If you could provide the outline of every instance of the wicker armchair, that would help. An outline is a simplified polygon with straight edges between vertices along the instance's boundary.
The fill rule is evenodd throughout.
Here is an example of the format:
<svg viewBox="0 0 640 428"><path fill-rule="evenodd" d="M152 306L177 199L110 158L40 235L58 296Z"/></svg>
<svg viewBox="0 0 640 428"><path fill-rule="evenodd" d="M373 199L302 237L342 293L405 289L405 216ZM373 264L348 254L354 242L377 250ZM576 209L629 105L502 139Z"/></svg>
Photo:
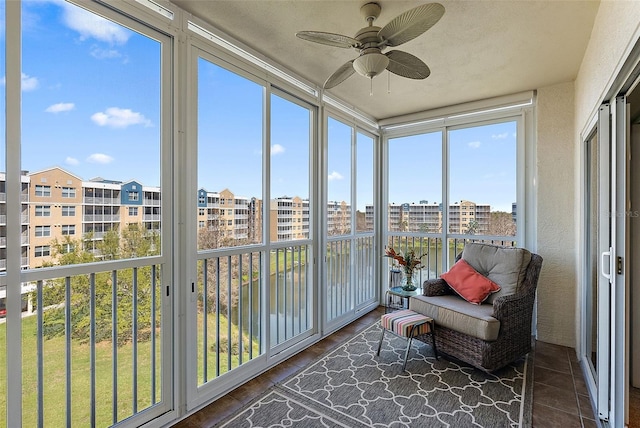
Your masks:
<svg viewBox="0 0 640 428"><path fill-rule="evenodd" d="M485 312L499 321L499 331L496 340L485 340L438 324L438 319L434 318L436 323L435 336L438 351L451 356L485 371L491 372L503 367L530 352L532 343L531 329L533 308L538 278L542 263L542 257L536 254L531 254L531 259L526 269L523 280L516 293L494 299L492 313L486 302L479 306L489 310ZM423 294L426 298L421 297L411 298L410 307L419 312L421 307L420 299L438 302L439 296L456 295L442 278L425 281L423 285ZM458 255L456 261L462 256Z"/></svg>

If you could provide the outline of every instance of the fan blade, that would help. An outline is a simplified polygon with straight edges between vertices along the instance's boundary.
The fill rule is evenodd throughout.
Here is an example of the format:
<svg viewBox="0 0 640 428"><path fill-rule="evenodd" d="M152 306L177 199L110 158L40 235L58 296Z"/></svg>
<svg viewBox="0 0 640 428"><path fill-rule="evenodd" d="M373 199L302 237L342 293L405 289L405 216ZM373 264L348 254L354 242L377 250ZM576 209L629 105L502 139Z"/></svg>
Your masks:
<svg viewBox="0 0 640 428"><path fill-rule="evenodd" d="M389 63L386 69L391 72L400 76L413 79L425 79L431 74L429 67L420 59L413 55L403 51L394 50L386 53L385 55L389 58Z"/></svg>
<svg viewBox="0 0 640 428"><path fill-rule="evenodd" d="M324 89L329 89L334 87L341 83L353 74L355 73L355 69L353 67L353 60L352 60L344 64L329 77L325 82L323 86Z"/></svg>
<svg viewBox="0 0 640 428"><path fill-rule="evenodd" d="M379 31L378 36L383 40L379 46L396 46L409 41L420 35L429 29L438 22L445 12L445 8L440 3L429 3L409 10L401 14L392 20Z"/></svg>
<svg viewBox="0 0 640 428"><path fill-rule="evenodd" d="M347 48L356 47L360 45L359 41L351 37L333 33L313 31L301 31L296 33L296 36L304 40L310 41L326 45L343 48Z"/></svg>

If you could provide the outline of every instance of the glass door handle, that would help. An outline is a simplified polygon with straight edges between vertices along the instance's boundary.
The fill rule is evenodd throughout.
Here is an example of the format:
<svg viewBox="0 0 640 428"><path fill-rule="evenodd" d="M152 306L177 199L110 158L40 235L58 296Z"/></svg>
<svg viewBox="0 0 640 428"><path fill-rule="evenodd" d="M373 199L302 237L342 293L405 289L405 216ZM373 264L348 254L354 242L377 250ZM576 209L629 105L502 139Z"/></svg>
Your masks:
<svg viewBox="0 0 640 428"><path fill-rule="evenodd" d="M611 261L612 260L611 255L612 249L610 246L609 251L603 252L601 254L601 274L610 281L611 281L611 274L612 270ZM609 257L609 272L605 272L604 268L605 266L605 257Z"/></svg>

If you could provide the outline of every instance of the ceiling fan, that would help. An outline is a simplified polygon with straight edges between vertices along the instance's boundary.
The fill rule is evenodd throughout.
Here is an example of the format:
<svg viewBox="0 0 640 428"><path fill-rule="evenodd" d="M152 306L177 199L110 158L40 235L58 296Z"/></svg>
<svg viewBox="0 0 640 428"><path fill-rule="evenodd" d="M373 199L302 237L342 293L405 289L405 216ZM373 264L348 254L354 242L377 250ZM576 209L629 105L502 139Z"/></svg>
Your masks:
<svg viewBox="0 0 640 428"><path fill-rule="evenodd" d="M425 79L430 75L431 71L425 63L414 55L398 50L393 50L383 54L382 51L387 47L394 47L409 41L422 34L438 22L445 12L445 8L440 3L431 3L422 5L409 10L399 15L382 28L373 25L373 21L380 15L381 9L379 3L371 2L363 5L360 10L368 25L360 30L352 37L333 33L314 31L297 31L296 36L302 39L331 46L343 48L354 48L360 51L359 56L338 68L325 82L323 88L328 89L334 87L343 82L355 72L372 79L386 69L390 72L406 78L417 79Z"/></svg>

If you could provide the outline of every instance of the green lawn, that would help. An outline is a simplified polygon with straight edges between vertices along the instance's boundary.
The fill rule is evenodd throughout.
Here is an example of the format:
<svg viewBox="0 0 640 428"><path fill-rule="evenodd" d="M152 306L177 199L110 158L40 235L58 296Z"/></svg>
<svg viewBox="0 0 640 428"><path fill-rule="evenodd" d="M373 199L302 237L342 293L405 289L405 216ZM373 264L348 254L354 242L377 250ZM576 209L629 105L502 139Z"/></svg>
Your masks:
<svg viewBox="0 0 640 428"><path fill-rule="evenodd" d="M46 426L66 426L66 380L65 376L66 364L66 344L63 336L44 341L44 422ZM23 318L22 340L23 366L23 427L37 426L37 367L36 316ZM88 344L83 344L73 341L71 347L72 363L72 384L71 417L73 426L90 426L90 403L90 348ZM112 373L113 362L111 342L101 342L96 347L96 426L108 426L113 424L113 384ZM118 363L117 394L118 421L133 414L133 381L132 344L126 344L118 349L117 357ZM139 411L151 405L151 341L138 342L137 381L137 407ZM209 316L209 326L208 379L215 378L215 354L212 354L211 346L215 341L215 316ZM156 402L161 400L160 389L160 339L156 343ZM0 352L0 390L6 385L6 352ZM6 419L6 393L0 395L0 426ZM202 364L203 354L202 347L198 349L198 385L202 384ZM0 325L0 349L6 349L6 323ZM221 334L226 344L227 319L221 319ZM221 374L227 371L227 359L225 353L221 360ZM238 367L238 356L233 356L232 367ZM258 344L254 343L254 357L258 355ZM201 332L202 317L198 316L199 331ZM232 335L237 336L237 328L232 325ZM245 354L242 360L247 361L249 355ZM226 346L221 352L226 352Z"/></svg>

